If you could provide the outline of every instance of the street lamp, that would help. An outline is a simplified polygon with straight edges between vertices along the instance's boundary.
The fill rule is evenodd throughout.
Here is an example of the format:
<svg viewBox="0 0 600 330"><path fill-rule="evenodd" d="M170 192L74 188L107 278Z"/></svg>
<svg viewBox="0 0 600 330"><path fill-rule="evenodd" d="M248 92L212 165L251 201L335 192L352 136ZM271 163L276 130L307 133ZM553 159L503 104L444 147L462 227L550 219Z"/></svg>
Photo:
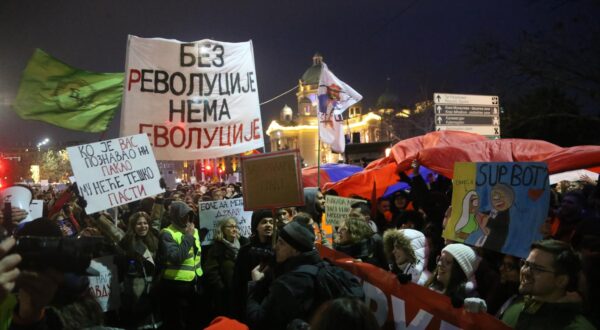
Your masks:
<svg viewBox="0 0 600 330"><path fill-rule="evenodd" d="M49 138L45 138L45 139L41 141L37 144L37 148L39 152L40 151L42 146L43 146L49 143L50 142Z"/></svg>

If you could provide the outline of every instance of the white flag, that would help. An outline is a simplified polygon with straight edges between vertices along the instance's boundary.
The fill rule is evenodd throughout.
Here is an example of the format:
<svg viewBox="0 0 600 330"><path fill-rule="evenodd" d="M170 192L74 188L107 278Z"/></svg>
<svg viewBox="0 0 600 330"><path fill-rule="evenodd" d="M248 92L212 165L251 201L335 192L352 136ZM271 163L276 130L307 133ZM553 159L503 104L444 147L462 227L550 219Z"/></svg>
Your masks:
<svg viewBox="0 0 600 330"><path fill-rule="evenodd" d="M340 80L330 71L325 63L322 63L318 89L319 111L318 110L319 128L319 133L321 141L330 145L334 152L342 153L345 149L345 142L343 128L343 120L342 115L345 110L362 99L362 96L344 82Z"/></svg>

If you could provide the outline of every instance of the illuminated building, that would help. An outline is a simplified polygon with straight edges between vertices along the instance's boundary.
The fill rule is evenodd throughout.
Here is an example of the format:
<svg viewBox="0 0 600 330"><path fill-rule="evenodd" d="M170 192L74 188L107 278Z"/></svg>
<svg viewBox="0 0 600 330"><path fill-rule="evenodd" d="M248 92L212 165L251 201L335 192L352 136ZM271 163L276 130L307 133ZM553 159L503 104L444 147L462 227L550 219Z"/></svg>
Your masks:
<svg viewBox="0 0 600 330"><path fill-rule="evenodd" d="M287 104L281 111L280 118L271 122L266 132L270 139L272 152L282 150L295 149L299 150L306 166L317 165L318 146L317 103L317 91L323 57L317 53L313 58L313 65L306 70L299 82L297 93L297 110L296 114ZM344 112L344 131L350 143L368 143L388 141L389 137L382 129L382 118L376 111L363 113L363 105L359 102ZM344 159L342 155L333 153L328 145L321 143L321 163L334 163Z"/></svg>

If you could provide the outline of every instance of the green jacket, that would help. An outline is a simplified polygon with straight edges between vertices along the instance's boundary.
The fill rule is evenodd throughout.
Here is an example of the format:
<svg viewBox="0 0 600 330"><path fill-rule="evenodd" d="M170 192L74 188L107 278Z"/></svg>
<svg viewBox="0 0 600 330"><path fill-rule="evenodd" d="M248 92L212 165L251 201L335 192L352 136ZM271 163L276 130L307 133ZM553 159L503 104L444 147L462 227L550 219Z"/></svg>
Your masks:
<svg viewBox="0 0 600 330"><path fill-rule="evenodd" d="M596 329L581 313L581 303L543 303L527 298L523 301L516 302L507 309L502 318L503 322L516 329L538 329L542 330L561 329Z"/></svg>

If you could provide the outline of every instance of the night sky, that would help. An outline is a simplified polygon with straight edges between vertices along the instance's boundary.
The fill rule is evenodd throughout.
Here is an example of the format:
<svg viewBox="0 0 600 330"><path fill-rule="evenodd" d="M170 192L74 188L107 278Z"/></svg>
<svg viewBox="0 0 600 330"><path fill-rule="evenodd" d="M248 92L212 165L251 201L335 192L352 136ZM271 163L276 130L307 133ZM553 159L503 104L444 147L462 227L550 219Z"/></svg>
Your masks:
<svg viewBox="0 0 600 330"><path fill-rule="evenodd" d="M386 79L390 78L389 89L398 95L401 103L408 106L431 97L433 92L476 94L496 94L493 85L485 83L489 73L470 63L467 45L491 37L511 44L523 30L534 31L545 28L570 11L585 10L586 1L581 1L581 6L563 6L561 1L470 0L460 1L409 0L329 1L156 1L84 1L78 0L50 1L2 0L0 4L0 146L9 146L19 142L36 143L46 137L56 141L96 141L101 134L78 133L40 122L20 120L10 107L16 96L21 73L35 48L40 48L57 58L77 68L100 72L123 72L127 34L192 41L208 38L226 42L253 41L260 102L265 101L297 85L302 74L312 63L312 55L318 51L333 72L364 96L363 104L367 107L374 106L377 98L386 88ZM296 110L296 96L292 93L261 107L264 129L286 103ZM120 113L117 113L104 139L118 136Z"/></svg>

